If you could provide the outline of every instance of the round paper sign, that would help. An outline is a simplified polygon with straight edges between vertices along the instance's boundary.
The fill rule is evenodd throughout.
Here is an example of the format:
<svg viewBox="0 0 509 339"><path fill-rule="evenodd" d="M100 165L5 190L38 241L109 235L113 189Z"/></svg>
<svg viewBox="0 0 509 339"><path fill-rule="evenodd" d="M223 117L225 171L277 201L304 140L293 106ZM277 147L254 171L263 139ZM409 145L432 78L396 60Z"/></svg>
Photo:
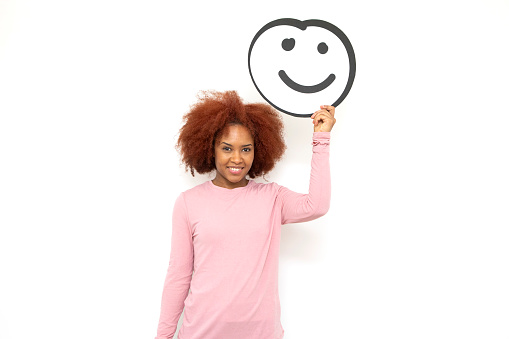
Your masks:
<svg viewBox="0 0 509 339"><path fill-rule="evenodd" d="M287 18L273 21L262 27L255 35L250 46L248 56L248 64L250 75L255 86L264 99L275 108L287 114L298 117L310 117L322 104L337 106L344 100L351 88L355 77L356 65L353 47L345 34L334 25L325 21L315 19L303 21Z"/></svg>

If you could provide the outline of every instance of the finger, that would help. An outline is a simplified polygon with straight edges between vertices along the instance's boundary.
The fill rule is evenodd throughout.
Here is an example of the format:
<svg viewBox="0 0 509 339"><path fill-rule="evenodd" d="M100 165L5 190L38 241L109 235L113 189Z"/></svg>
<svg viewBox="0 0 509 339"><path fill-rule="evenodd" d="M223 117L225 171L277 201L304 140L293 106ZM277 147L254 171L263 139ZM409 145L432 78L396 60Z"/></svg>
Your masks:
<svg viewBox="0 0 509 339"><path fill-rule="evenodd" d="M313 121L315 132L318 131L331 131L332 128L336 122L336 120L331 114L327 112L328 113L318 113Z"/></svg>
<svg viewBox="0 0 509 339"><path fill-rule="evenodd" d="M323 105L319 106L323 109L324 109L328 111L333 115L335 114L335 107L330 105Z"/></svg>
<svg viewBox="0 0 509 339"><path fill-rule="evenodd" d="M330 105L323 105L322 107L325 109L334 116L335 112L335 107Z"/></svg>
<svg viewBox="0 0 509 339"><path fill-rule="evenodd" d="M327 119L331 120L333 119L333 115L330 112L326 111L319 111L314 114L314 120L322 120Z"/></svg>
<svg viewBox="0 0 509 339"><path fill-rule="evenodd" d="M325 126L332 126L336 123L336 119L328 114L318 114L313 121L314 126L322 125Z"/></svg>
<svg viewBox="0 0 509 339"><path fill-rule="evenodd" d="M314 118L316 115L317 114L320 112L328 112L324 109L320 109L322 110L319 110L313 113L311 117L312 118Z"/></svg>

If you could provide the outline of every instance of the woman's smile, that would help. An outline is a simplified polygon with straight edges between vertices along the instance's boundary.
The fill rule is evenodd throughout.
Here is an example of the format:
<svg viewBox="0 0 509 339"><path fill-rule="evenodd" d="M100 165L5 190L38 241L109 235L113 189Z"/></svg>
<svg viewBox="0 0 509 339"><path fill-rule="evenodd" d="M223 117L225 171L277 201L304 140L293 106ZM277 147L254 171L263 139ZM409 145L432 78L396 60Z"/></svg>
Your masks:
<svg viewBox="0 0 509 339"><path fill-rule="evenodd" d="M245 167L227 167L232 174L240 174L242 169Z"/></svg>

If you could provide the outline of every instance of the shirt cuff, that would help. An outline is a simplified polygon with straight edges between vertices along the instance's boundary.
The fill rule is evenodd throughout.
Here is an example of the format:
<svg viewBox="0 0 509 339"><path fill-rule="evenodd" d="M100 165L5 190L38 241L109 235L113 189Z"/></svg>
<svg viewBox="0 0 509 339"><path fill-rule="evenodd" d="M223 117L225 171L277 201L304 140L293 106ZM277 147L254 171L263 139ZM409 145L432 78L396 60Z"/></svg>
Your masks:
<svg viewBox="0 0 509 339"><path fill-rule="evenodd" d="M313 146L320 145L329 145L330 143L330 132L313 132L313 139L312 144Z"/></svg>

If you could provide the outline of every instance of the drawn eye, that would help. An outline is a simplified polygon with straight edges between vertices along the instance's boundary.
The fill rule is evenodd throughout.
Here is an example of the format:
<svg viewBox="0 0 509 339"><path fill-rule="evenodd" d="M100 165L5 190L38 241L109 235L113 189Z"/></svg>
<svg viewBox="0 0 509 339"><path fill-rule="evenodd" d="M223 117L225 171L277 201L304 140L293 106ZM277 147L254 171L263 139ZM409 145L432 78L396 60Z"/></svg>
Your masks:
<svg viewBox="0 0 509 339"><path fill-rule="evenodd" d="M328 47L326 43L322 42L319 44L318 44L317 48L319 53L322 54L323 54L327 53L328 49Z"/></svg>
<svg viewBox="0 0 509 339"><path fill-rule="evenodd" d="M282 42L282 47L285 51L289 51L293 49L295 45L295 39L291 38L287 38L289 39L284 39Z"/></svg>

